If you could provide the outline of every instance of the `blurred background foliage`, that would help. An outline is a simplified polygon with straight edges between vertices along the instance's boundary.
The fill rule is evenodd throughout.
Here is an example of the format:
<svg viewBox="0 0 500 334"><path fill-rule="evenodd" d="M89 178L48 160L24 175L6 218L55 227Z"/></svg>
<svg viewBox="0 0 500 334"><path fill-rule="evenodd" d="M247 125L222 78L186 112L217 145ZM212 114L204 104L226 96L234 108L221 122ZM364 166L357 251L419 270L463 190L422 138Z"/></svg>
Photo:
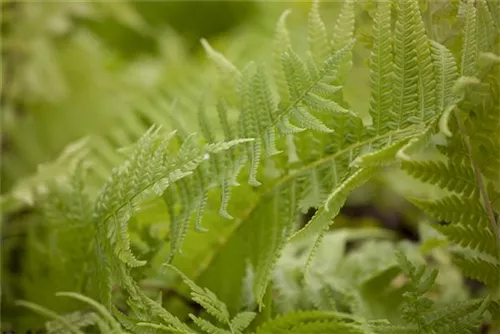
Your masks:
<svg viewBox="0 0 500 334"><path fill-rule="evenodd" d="M79 2L4 2L2 4L2 71L2 192L8 190L16 180L35 171L38 164L54 158L68 143L88 134L104 134L121 114L131 113L131 95L153 89L165 88L184 78L185 67L193 67L192 72L201 72L199 38L218 39L243 25L250 16L258 15L259 7L255 2L110 2L105 1Z"/></svg>

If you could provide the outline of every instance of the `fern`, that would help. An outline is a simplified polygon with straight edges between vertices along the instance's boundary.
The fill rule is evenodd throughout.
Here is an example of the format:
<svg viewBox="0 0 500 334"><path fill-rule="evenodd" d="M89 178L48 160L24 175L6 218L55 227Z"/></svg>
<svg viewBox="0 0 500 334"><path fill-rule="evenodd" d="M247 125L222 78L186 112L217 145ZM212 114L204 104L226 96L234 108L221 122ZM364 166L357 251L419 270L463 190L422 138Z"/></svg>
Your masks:
<svg viewBox="0 0 500 334"><path fill-rule="evenodd" d="M289 313L285 316L276 318L260 327L255 334L280 333L326 333L330 332L355 333L370 333L363 329L362 325L354 320L336 313L330 312L311 311L309 312L303 312Z"/></svg>
<svg viewBox="0 0 500 334"><path fill-rule="evenodd" d="M499 141L496 135L484 139L479 133L484 126L492 129L498 127L498 119L492 115L499 109L493 89L497 84L491 75L499 70L493 65L477 63L479 59L476 33L481 29L483 34L494 34L493 30L486 30L480 27L476 17L478 11L484 12L484 4L478 9L470 2L464 5L464 17L465 21L461 71L462 76L476 76L485 79L471 81L466 79L458 80L454 91L462 91L461 96L453 97L452 80L443 91L449 91L448 108L448 128L442 129L448 136L445 144L437 147L444 156L444 161L403 161L402 167L412 176L444 190L446 195L436 199L410 199L420 208L445 223L435 227L453 243L461 246L456 250L457 262L463 269L465 274L482 281L493 288L498 287L498 261L500 242L498 236L497 215L491 206L490 196L496 197L497 178L490 171L490 165L496 165L498 146ZM452 59L449 55L447 76L451 78L459 77ZM489 162L476 160L480 153L483 158L490 157ZM484 77L484 66L493 72Z"/></svg>
<svg viewBox="0 0 500 334"><path fill-rule="evenodd" d="M257 328L255 333L362 333L385 332L408 333L472 333L496 307L495 293L500 275L498 212L499 135L498 72L496 6L483 0L460 2L458 21L463 28L460 47L455 40L432 40L435 31L430 29L433 5L412 0L361 4L345 0L331 29L322 19L326 13L316 0L309 9L306 48L293 45L286 21L292 11L284 11L277 23L272 64L261 58L240 66L240 60L218 51L204 38L200 43L214 65L203 85L192 83L196 70L166 92L157 90L145 98L130 98L135 111L118 116L116 126L104 135L93 137L88 148L71 146L57 161L1 198L11 212L26 205L40 207L45 215L33 217L46 224L29 228L29 276L51 270L46 282L61 274L68 289L89 295L62 294L90 305L94 310L78 312L73 300L62 315L28 302L20 303L53 318L49 330L80 333L90 326L104 332L157 333L161 332L242 334ZM405 257L418 255L416 247L400 242L405 251L396 258L394 241L361 242L365 237L393 238L393 234L363 229L351 234L344 230L330 232L343 206L356 190L388 168L399 168L436 191L428 198L403 193L418 208L441 222L431 224L439 233L424 246L434 253L446 237L454 263L468 276L480 280L490 288L488 298L457 301L445 308L428 297L434 292L437 273L430 265L416 266ZM165 294L181 290L161 268L164 262L176 264L171 267L191 290L190 298L207 313L199 315L191 311L170 312L176 300L154 300L144 286L154 281ZM348 75L366 70L368 85L366 110L357 110L349 97ZM55 282L43 293L32 283L25 283L27 294L41 300L54 292ZM338 253L330 259L326 246L339 242ZM360 241L361 247L347 253L346 241ZM302 228L299 221L312 208L315 214ZM301 256L290 255L289 245L305 248ZM356 55L369 53L368 66L360 65ZM362 46L358 39L370 30L370 42ZM46 266L34 264L42 256L52 257ZM289 305L279 305L278 290ZM387 314L390 307L399 309L394 317ZM187 125L183 115L198 119ZM288 311L283 316L275 314L280 307ZM83 174L91 161L93 169Z"/></svg>

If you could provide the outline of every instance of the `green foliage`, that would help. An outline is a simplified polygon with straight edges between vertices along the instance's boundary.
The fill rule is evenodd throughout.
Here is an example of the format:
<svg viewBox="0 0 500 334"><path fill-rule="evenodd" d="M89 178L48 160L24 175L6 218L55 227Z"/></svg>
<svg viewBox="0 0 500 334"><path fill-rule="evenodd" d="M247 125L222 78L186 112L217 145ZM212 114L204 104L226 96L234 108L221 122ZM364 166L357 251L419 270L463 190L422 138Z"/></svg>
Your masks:
<svg viewBox="0 0 500 334"><path fill-rule="evenodd" d="M200 41L210 63L182 59L173 47L168 60L178 64L161 69L173 74L162 84L129 84L133 76L116 74L127 98L117 97L120 106L131 105L125 112L110 112L89 138L69 144L56 161L42 165L34 176L22 178L1 198L10 225L22 220L14 214L21 209L30 209L25 229L23 270L17 283L8 274L2 289L23 291L2 295L9 311L20 296L19 304L51 319L45 326L50 333L161 333L375 333L475 333L484 322L496 327L500 281L499 193L500 147L500 53L497 3L484 0L451 2L440 7L434 3L413 0L360 3L348 0L335 7L312 2L306 24L291 21L291 10L282 11L275 29L274 50L260 45L255 54L232 58L204 39ZM423 222L414 211L407 213L421 229L421 245L399 240L396 234L362 221L362 226L337 227L344 205L368 188L385 170L403 170L409 178L392 177L389 182L409 182L411 190L399 190L401 195L435 220ZM144 33L150 29L134 9L124 5L119 15L125 25ZM488 288L474 297L463 287L463 277L475 278ZM356 88L366 101L364 111L351 97ZM10 311L6 325L18 325L24 319ZM348 82L356 73L364 75L357 88ZM245 42L250 32L238 32L231 39ZM125 72L134 67L120 59L118 66ZM12 92L9 107L21 98ZM444 281L454 279L458 284L452 288ZM437 38L442 28L450 38ZM104 104L114 106L114 100L107 96ZM191 293L176 281L179 275ZM302 30L305 43L296 40ZM16 133L15 121L8 130ZM67 144L74 136L64 135Z"/></svg>

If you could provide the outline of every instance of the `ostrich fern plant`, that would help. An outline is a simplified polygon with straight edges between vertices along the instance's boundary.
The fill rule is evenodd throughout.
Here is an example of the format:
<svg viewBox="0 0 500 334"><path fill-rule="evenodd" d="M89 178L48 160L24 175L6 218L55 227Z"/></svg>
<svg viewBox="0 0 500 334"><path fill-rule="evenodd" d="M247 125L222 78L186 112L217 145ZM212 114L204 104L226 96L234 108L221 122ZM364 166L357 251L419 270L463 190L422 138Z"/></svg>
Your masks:
<svg viewBox="0 0 500 334"><path fill-rule="evenodd" d="M105 333L355 333L477 333L482 323L499 321L500 238L498 229L500 148L500 53L498 41L500 2L482 0L450 2L445 5L407 0L370 3L344 2L330 34L317 1L312 4L308 16L306 49L294 48L287 26L288 10L277 21L272 62L254 61L240 68L202 39L202 44L217 70L218 81L195 101L199 135L190 132L181 116L182 108L176 100L165 102L161 96L153 97L124 126L127 133L145 132L135 144L116 153L106 138L94 138L98 144L74 150L24 185L22 196L28 194L41 213L42 225L30 230L27 249L29 268L23 287L35 300L17 302L53 319L45 325L50 332L82 333L91 327ZM440 254L449 262L446 268L486 284L486 294L440 305L441 288L435 267L426 261L424 252L413 244L394 240L393 234L375 229L360 230L355 233L335 229L335 219L352 192L388 168L397 168L432 187L437 197L420 198L409 192L401 195L439 222L431 223L434 235L421 246ZM345 82L358 64L355 54L367 54L368 62L360 66L369 72L369 119L353 110L345 98ZM199 312L183 318L171 311L167 293L156 298L147 287L159 281L186 295L175 279L180 276L192 292L185 297L200 305ZM450 39L438 39L429 15L442 5L452 12L445 23L461 31ZM357 30L360 16L368 15L371 27L362 33ZM348 240L367 241L349 254L344 246ZM66 289L59 297L72 297L74 302L61 304L49 295ZM58 180L45 177L64 165L68 167ZM312 208L316 212L303 227L299 219ZM279 306L280 298L287 295L296 301L285 307ZM3 198L6 204L19 199L19 192ZM164 126L146 129L142 120ZM81 310L77 300L93 308ZM38 304L55 305L56 312Z"/></svg>

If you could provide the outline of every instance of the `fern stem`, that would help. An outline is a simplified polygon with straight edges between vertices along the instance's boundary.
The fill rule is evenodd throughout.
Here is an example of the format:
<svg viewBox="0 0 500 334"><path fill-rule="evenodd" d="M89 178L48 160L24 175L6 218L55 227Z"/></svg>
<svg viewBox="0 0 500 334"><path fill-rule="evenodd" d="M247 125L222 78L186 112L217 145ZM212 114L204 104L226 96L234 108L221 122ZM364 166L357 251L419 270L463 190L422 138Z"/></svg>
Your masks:
<svg viewBox="0 0 500 334"><path fill-rule="evenodd" d="M464 143L466 147L467 153L471 163L472 168L474 172L481 196L484 202L485 209L492 228L497 240L498 252L500 257L500 234L491 203L489 199L479 167L473 157L472 147L468 139L468 135L466 129L464 125L459 118L459 116L455 111L454 115L460 132L463 138Z"/></svg>

